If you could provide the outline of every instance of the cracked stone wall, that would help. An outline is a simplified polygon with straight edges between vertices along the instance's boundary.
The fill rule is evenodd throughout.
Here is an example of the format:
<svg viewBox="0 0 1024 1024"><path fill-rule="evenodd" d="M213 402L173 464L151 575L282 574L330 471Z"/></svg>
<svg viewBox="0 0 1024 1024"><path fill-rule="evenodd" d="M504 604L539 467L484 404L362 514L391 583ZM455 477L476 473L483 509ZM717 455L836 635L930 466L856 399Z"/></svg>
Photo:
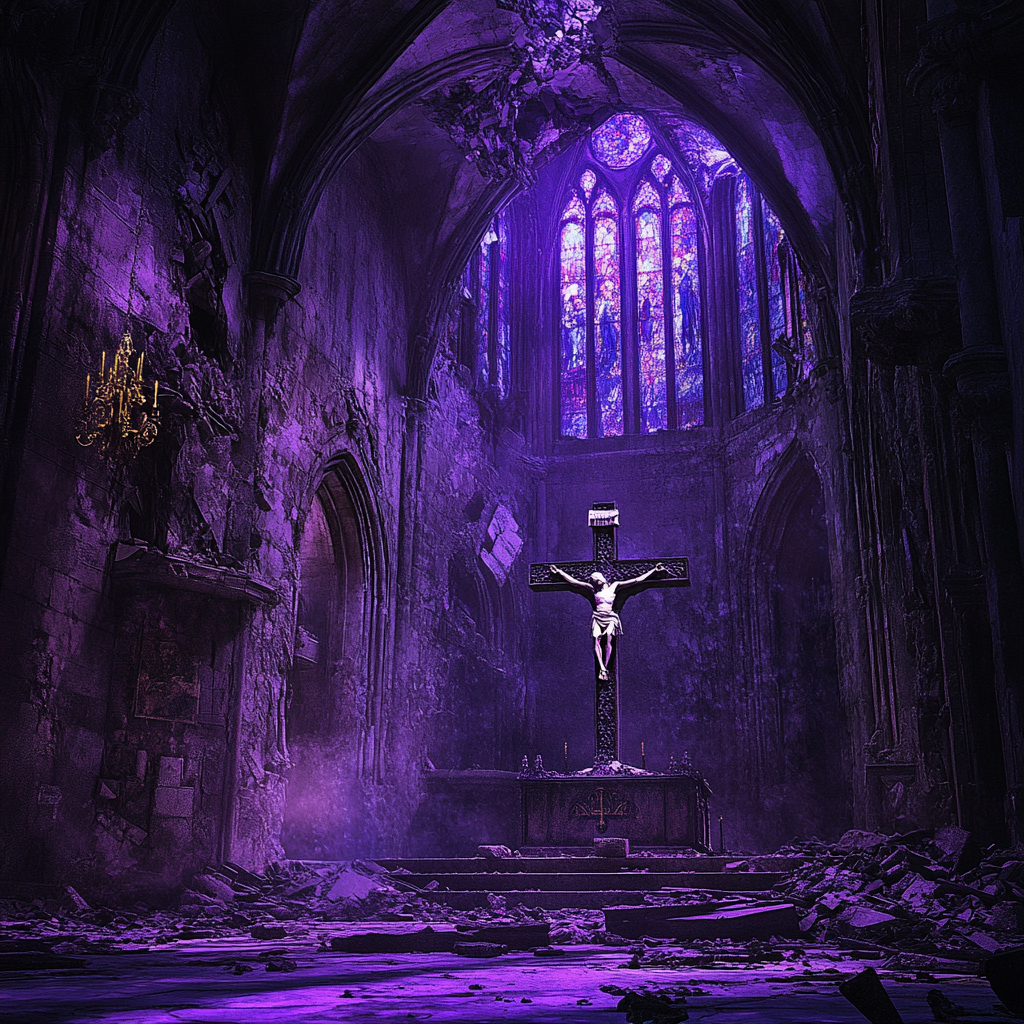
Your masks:
<svg viewBox="0 0 1024 1024"><path fill-rule="evenodd" d="M402 850L421 798L423 765L513 767L520 749L525 687L517 606L478 559L488 522L499 502L524 517L515 476L522 449L511 434L485 430L465 376L445 355L440 359L429 403L413 410L401 399L408 342L408 283L394 218L372 161L354 157L328 190L309 229L297 298L263 307L245 279L251 211L249 151L229 84L212 72L185 10L169 20L140 75L140 109L98 154L72 161L63 196L40 374L15 513L15 539L4 593L3 875L132 892L162 891L219 857L255 866L286 853L310 856L310 834L285 825L311 812L319 818L320 854L344 857ZM294 659L301 543L317 490L340 458L347 458L376 544L365 596L375 644L351 680L328 673L333 712L347 718L344 739L326 738L318 751L324 784L298 807L293 785L304 743L289 706L302 695ZM128 326L160 384L160 439L126 467L77 446L73 435L85 379ZM411 565L398 606L402 502L407 500ZM241 574L274 588L274 601L242 599L231 579ZM203 594L182 584L193 576L220 580ZM176 582L151 583L166 567L172 555ZM71 151L84 155L87 140L72 136ZM403 471L416 482L403 497Z"/></svg>

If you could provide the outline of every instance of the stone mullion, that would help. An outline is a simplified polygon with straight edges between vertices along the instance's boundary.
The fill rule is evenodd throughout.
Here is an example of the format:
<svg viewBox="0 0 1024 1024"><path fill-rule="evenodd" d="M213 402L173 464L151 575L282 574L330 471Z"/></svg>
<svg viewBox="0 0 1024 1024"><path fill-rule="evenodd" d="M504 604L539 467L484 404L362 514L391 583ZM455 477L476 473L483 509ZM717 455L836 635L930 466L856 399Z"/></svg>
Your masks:
<svg viewBox="0 0 1024 1024"><path fill-rule="evenodd" d="M585 227L586 343L587 437L592 438L601 436L600 412L597 405L596 386L596 354L594 317L595 305L595 264L593 252L594 230L592 211L588 202L586 212Z"/></svg>
<svg viewBox="0 0 1024 1024"><path fill-rule="evenodd" d="M736 265L735 193L736 179L728 176L715 183L711 199L711 257L708 278L708 292L712 305L707 343L710 349L710 364L715 371L712 397L713 421L719 431L743 411L742 392L742 375L739 346L738 276Z"/></svg>
<svg viewBox="0 0 1024 1024"><path fill-rule="evenodd" d="M753 241L755 252L755 273L757 286L758 308L758 327L761 355L761 367L763 383L763 405L770 405L775 397L772 369L769 311L768 277L764 246L763 201L759 190L753 189L752 201Z"/></svg>
<svg viewBox="0 0 1024 1024"><path fill-rule="evenodd" d="M489 243L488 279L488 387L498 386L498 359L500 340L498 336L499 326L500 240Z"/></svg>
<svg viewBox="0 0 1024 1024"><path fill-rule="evenodd" d="M699 328L701 332L701 344L703 387L704 426L714 426L715 422L711 390L715 385L716 378L711 369L711 346L709 342L709 301L711 292L708 279L709 262L707 238L702 218L697 217L698 275L697 290L700 302L699 315ZM696 214L698 201L696 191L692 193Z"/></svg>
<svg viewBox="0 0 1024 1024"><path fill-rule="evenodd" d="M672 244L671 215L665 190L658 190L661 198L662 248L663 297L664 336L667 401L667 426L671 431L678 428L675 357L674 322L674 299L672 281Z"/></svg>

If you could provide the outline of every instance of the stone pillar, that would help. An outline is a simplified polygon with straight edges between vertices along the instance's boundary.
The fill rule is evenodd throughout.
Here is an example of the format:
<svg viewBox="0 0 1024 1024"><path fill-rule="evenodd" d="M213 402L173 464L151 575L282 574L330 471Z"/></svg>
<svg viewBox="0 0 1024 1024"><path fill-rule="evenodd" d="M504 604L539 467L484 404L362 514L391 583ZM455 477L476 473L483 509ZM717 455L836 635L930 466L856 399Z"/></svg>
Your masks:
<svg viewBox="0 0 1024 1024"><path fill-rule="evenodd" d="M985 70L992 63L992 42L981 15L974 10L957 9L931 19L924 27L922 52L910 82L929 91L938 123L961 323L962 349L948 360L944 369L956 384L960 408L971 432L986 565L986 588L993 641L994 676L1006 773L1006 819L1011 843L1024 842L1024 656L1024 631L1020 627L1020 611L1024 604L1024 585L1012 501L1007 454L1010 412L1010 386L1000 324L992 247L978 139L979 86Z"/></svg>

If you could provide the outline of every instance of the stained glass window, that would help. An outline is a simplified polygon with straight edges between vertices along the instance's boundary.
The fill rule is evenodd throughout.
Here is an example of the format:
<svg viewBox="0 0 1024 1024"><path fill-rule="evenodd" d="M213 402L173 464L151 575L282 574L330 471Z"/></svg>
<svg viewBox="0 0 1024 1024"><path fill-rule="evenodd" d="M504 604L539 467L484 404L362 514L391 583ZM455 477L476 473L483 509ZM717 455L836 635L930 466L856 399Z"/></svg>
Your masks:
<svg viewBox="0 0 1024 1024"><path fill-rule="evenodd" d="M736 185L736 238L741 366L745 409L751 409L764 403L764 393L758 288L755 217L755 196L752 185L746 175L739 175Z"/></svg>
<svg viewBox="0 0 1024 1024"><path fill-rule="evenodd" d="M464 306L468 310L465 350L460 352L460 358L473 369L476 387L480 389L493 388L503 397L507 397L511 384L510 348L511 344L511 310L510 303L508 218L504 211L490 223L463 274L462 287Z"/></svg>
<svg viewBox="0 0 1024 1024"><path fill-rule="evenodd" d="M510 351L511 347L509 279L509 247L507 215L503 212L497 219L496 225L498 236L496 278L496 307L497 331L495 360L496 366L495 383L502 397L506 397L509 393L511 383L510 374Z"/></svg>
<svg viewBox="0 0 1024 1024"><path fill-rule="evenodd" d="M478 385L486 388L490 379L491 294L492 290L492 270L493 244L498 239L490 227L481 242L477 253L478 267L477 273L478 283L478 290L476 326L476 373Z"/></svg>
<svg viewBox="0 0 1024 1024"><path fill-rule="evenodd" d="M670 192L670 223L671 227L674 364L676 392L676 426L681 427L702 425L704 420L704 387L699 258L698 217L688 190L675 177Z"/></svg>
<svg viewBox="0 0 1024 1024"><path fill-rule="evenodd" d="M592 327L594 338L595 383L600 436L617 435L623 433L623 405L622 396L620 251L618 211L615 202L607 192L601 192L592 205L594 286Z"/></svg>
<svg viewBox="0 0 1024 1024"><path fill-rule="evenodd" d="M591 148L595 159L610 169L619 170L629 167L641 158L647 151L651 143L651 131L644 118L635 114L621 113L612 116L593 132L591 138Z"/></svg>
<svg viewBox="0 0 1024 1024"><path fill-rule="evenodd" d="M668 412L665 353L664 268L661 200L651 183L645 180L641 183L634 200L636 252L637 311L641 415L641 432L649 433L668 427Z"/></svg>
<svg viewBox="0 0 1024 1024"><path fill-rule="evenodd" d="M561 369L561 432L563 436L583 438L587 436L587 392L586 337L587 298L586 210L579 196L573 195L563 213L560 236Z"/></svg>
<svg viewBox="0 0 1024 1024"><path fill-rule="evenodd" d="M728 347L728 357L712 362L728 375L719 386L742 388L744 408L751 409L787 394L802 377L805 355L811 348L798 261L779 219L728 151L702 127L667 112L645 118L635 114L615 114L592 133L588 154L575 171L575 182L559 217L560 424L563 437L593 438L699 427L705 425L705 366L711 346ZM708 268L735 257L737 275L717 282L722 304L708 303ZM711 203L719 188L736 197L733 210ZM708 232L708 225L721 224L723 232Z"/></svg>

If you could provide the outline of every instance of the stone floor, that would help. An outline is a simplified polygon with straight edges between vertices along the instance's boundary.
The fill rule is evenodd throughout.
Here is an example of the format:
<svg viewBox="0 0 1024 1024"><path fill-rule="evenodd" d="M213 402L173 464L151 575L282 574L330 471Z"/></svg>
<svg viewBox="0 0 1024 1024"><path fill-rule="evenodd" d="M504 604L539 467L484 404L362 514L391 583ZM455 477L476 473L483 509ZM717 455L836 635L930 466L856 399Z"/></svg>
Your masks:
<svg viewBox="0 0 1024 1024"><path fill-rule="evenodd" d="M28 1024L105 1021L126 1024L297 1024L327 1021L531 1022L624 1022L625 1014L616 1009L622 989L684 990L689 1020L713 1020L718 1024L746 1022L864 1022L864 1018L838 993L838 983L866 966L843 951L821 947L785 947L779 963L745 962L741 953L709 967L630 967L630 948L577 944L545 957L523 952L481 960L446 954L349 955L324 951L324 940L347 929L326 925L280 942L234 937L183 940L105 955L86 955L68 969L6 970L0 990L0 1020ZM935 1020L925 998L936 987L969 1012L960 1020L1006 1022L986 981L966 974L920 976L886 969L874 963L906 1024Z"/></svg>

